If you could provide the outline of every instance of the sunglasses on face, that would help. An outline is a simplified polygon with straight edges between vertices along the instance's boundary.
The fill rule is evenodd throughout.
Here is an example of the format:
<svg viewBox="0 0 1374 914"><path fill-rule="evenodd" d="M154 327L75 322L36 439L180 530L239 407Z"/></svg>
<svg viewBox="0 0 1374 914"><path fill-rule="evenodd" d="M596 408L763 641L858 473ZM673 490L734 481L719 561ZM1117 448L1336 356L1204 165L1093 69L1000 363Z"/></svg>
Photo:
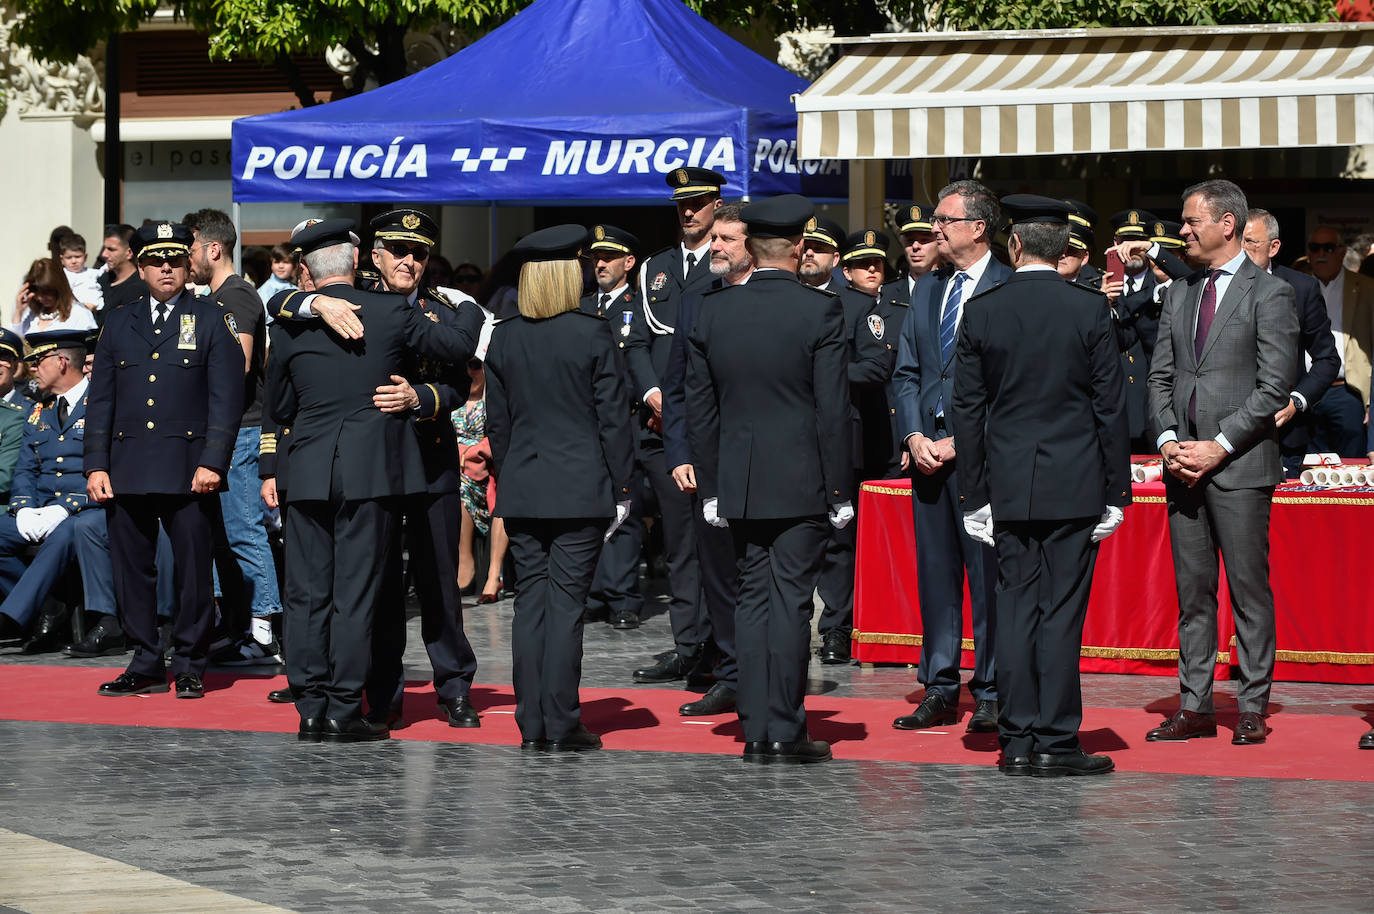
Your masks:
<svg viewBox="0 0 1374 914"><path fill-rule="evenodd" d="M148 266L159 267L169 264L175 267L183 266L187 263L185 255L179 255L171 257L150 256L139 259L139 264L144 267Z"/></svg>
<svg viewBox="0 0 1374 914"><path fill-rule="evenodd" d="M1307 246L1308 251L1312 253L1324 252L1331 253L1344 246L1339 244L1330 242L1324 243L1309 242Z"/></svg>
<svg viewBox="0 0 1374 914"><path fill-rule="evenodd" d="M409 245L397 243L387 243L383 246L386 251L398 259L403 259L408 255L418 262L426 261L429 256L429 249L422 245Z"/></svg>

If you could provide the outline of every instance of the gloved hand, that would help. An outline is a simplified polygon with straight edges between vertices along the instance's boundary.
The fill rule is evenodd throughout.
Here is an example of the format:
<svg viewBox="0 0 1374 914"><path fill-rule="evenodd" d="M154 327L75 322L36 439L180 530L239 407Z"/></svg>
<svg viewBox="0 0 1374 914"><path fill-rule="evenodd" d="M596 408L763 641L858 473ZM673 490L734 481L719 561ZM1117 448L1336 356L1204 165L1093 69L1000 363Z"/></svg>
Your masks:
<svg viewBox="0 0 1374 914"><path fill-rule="evenodd" d="M36 509L39 519L37 532L39 541L45 540L56 528L70 516L66 509L60 505L50 505L42 508Z"/></svg>
<svg viewBox="0 0 1374 914"><path fill-rule="evenodd" d="M851 501L847 501L829 506L829 522L837 530L842 529L850 523L855 517L855 512Z"/></svg>
<svg viewBox="0 0 1374 914"><path fill-rule="evenodd" d="M21 536L28 542L38 542L40 538L38 534L41 524L41 516L38 509L25 507L18 510L15 515L16 527Z"/></svg>
<svg viewBox="0 0 1374 914"><path fill-rule="evenodd" d="M981 507L971 512L964 512L964 529L971 538L990 546L995 545L993 534L993 521L990 504Z"/></svg>
<svg viewBox="0 0 1374 914"><path fill-rule="evenodd" d="M728 526L728 522L726 519L719 517L717 507L718 503L716 497L710 497L703 500L702 505L703 516L706 522L712 526L724 528Z"/></svg>
<svg viewBox="0 0 1374 914"><path fill-rule="evenodd" d="M1107 506L1099 522L1095 527L1091 535L1092 542L1099 542L1112 534L1124 520L1124 512L1122 508L1114 506Z"/></svg>
<svg viewBox="0 0 1374 914"><path fill-rule="evenodd" d="M603 542L608 542L615 532L626 520L629 516L631 503L630 499L616 503L616 514L615 518L605 533L603 538Z"/></svg>

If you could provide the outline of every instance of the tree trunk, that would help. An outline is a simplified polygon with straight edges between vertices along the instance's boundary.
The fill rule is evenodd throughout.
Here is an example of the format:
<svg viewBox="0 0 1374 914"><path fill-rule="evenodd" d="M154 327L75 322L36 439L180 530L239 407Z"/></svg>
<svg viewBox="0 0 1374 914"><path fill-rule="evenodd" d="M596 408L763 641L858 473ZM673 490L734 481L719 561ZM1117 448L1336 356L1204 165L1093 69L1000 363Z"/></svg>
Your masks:
<svg viewBox="0 0 1374 914"><path fill-rule="evenodd" d="M274 61L274 65L285 77L289 86L295 95L303 108L314 106L318 103L311 89L294 60L285 54L278 54Z"/></svg>

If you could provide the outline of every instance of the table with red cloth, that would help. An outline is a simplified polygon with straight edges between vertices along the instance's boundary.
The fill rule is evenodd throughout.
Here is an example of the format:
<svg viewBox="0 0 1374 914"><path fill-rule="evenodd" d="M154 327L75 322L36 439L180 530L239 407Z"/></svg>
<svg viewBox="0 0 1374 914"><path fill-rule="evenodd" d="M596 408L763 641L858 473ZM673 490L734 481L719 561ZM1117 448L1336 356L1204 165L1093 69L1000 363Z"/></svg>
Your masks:
<svg viewBox="0 0 1374 914"><path fill-rule="evenodd" d="M1374 489L1318 490L1287 483L1276 491L1271 521L1271 581L1275 595L1277 648L1276 680L1374 684L1374 562L1367 566L1369 534L1374 523ZM1134 504L1126 509L1123 525L1101 545L1086 619L1080 665L1082 671L1177 675L1178 609L1163 482L1133 485ZM853 658L864 663L918 663L921 639L910 479L864 482L859 498L853 644ZM1233 662L1231 647L1235 629L1223 567L1219 599L1217 677L1226 677ZM972 639L966 582L963 667L972 667Z"/></svg>

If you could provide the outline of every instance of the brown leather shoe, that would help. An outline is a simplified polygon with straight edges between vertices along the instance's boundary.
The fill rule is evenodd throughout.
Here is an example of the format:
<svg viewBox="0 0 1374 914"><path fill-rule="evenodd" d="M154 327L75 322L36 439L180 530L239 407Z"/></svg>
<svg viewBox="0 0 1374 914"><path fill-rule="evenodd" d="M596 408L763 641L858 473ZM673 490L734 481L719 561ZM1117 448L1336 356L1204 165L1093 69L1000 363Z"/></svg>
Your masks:
<svg viewBox="0 0 1374 914"><path fill-rule="evenodd" d="M1149 731L1145 737L1147 741L1184 741L1195 738L1213 738L1217 735L1216 724L1214 715L1184 710L1180 710L1175 714L1166 720L1164 724Z"/></svg>
<svg viewBox="0 0 1374 914"><path fill-rule="evenodd" d="M1248 745L1261 744L1266 741L1268 731L1261 714L1257 712L1241 712L1234 730L1232 742L1235 745Z"/></svg>

